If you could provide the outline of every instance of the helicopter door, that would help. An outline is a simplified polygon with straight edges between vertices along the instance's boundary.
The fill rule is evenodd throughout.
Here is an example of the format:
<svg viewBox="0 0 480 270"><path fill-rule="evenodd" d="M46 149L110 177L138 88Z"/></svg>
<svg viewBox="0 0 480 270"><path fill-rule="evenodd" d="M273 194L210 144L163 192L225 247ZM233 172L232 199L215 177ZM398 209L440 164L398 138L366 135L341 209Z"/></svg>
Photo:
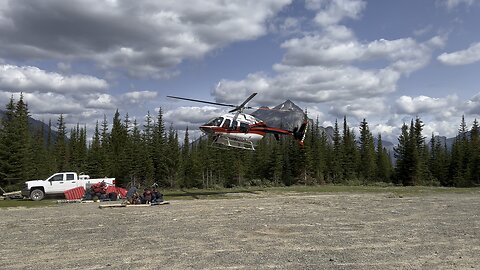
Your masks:
<svg viewBox="0 0 480 270"><path fill-rule="evenodd" d="M247 133L249 129L249 125L246 123L241 122L240 125L240 132Z"/></svg>
<svg viewBox="0 0 480 270"><path fill-rule="evenodd" d="M229 119L225 119L224 123L223 123L222 127L226 129L230 129L231 120Z"/></svg>

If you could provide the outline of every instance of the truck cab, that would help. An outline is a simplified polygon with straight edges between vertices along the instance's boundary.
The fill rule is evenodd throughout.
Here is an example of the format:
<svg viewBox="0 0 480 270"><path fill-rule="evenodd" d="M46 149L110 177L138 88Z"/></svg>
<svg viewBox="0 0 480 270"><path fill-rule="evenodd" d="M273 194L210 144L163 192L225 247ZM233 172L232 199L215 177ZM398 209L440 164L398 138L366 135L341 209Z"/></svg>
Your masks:
<svg viewBox="0 0 480 270"><path fill-rule="evenodd" d="M44 187L46 188L45 192L51 194L62 193L66 190L68 190L77 187L77 182L78 178L77 173L71 172L67 172L63 173L57 173L44 180L48 182Z"/></svg>

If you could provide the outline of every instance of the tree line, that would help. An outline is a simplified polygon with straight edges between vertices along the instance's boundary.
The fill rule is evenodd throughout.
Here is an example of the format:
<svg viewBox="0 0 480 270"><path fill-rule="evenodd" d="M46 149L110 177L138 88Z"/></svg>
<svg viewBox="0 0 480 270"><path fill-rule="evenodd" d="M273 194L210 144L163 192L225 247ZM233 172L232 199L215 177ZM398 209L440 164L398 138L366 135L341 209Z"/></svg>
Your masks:
<svg viewBox="0 0 480 270"><path fill-rule="evenodd" d="M480 185L480 131L476 119L469 131L463 117L453 146L448 150L446 143L433 135L428 142L422 134L424 124L418 117L409 124L403 125L393 154L397 162L392 162L392 156L382 144L380 133L374 138L365 119L359 125L358 138L344 116L342 129L336 120L331 139L321 128L317 120L311 124L306 134L304 147L300 147L297 142L289 137L277 139L268 135L258 143L255 151L217 149L212 146L212 138L205 136L191 142L188 127L185 131L183 142L179 141L178 131L171 126L167 129L164 122L162 108L154 117L148 112L143 123L130 119L127 112L122 118L117 109L110 124L105 116L101 121L97 121L93 136L88 138L85 126L77 125L68 131L62 114L53 126L50 120L46 132L43 127L34 130L28 123L29 114L28 106L21 95L17 103L12 97L6 107L0 130L0 186L9 189L19 189L25 180L43 179L56 172L63 171L85 172L93 177L115 177L119 186L127 186L132 183L148 186L155 183L164 188L204 188L258 185L269 185L276 186L302 184L308 185L323 184L371 184L380 182L402 185L475 186Z"/></svg>

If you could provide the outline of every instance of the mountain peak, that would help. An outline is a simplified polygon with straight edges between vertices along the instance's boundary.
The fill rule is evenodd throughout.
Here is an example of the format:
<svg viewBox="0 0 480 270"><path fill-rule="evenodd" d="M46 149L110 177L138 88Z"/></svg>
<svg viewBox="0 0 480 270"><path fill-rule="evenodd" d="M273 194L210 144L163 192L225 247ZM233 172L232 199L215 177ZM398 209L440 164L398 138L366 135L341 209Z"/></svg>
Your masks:
<svg viewBox="0 0 480 270"><path fill-rule="evenodd" d="M303 110L290 100L286 100L286 101L279 105L273 108L276 110L289 111L298 111L303 113Z"/></svg>

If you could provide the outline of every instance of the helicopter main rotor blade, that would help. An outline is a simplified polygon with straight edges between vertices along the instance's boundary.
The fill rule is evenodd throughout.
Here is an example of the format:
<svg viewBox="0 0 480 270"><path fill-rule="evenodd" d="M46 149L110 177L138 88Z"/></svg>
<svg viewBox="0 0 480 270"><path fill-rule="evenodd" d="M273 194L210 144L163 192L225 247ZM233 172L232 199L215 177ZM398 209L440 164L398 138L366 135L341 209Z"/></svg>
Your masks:
<svg viewBox="0 0 480 270"><path fill-rule="evenodd" d="M200 100L194 99L180 97L167 95L169 96L166 97L177 99L189 101L203 103L209 104L222 106L231 107L237 108L237 106L230 104L226 104L214 102Z"/></svg>
<svg viewBox="0 0 480 270"><path fill-rule="evenodd" d="M236 111L240 111L244 109L250 109L253 107L245 107L245 106L251 99L257 95L257 93L252 93L243 103L238 106L235 106L235 109L228 111L231 113Z"/></svg>

